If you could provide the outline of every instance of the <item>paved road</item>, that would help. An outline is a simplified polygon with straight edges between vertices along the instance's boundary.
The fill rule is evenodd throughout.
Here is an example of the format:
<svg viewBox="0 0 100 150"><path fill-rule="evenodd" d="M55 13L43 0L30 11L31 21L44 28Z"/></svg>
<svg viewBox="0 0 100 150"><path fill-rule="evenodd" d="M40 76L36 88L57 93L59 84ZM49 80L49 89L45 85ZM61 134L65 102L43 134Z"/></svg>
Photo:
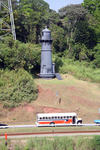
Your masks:
<svg viewBox="0 0 100 150"><path fill-rule="evenodd" d="M39 137L54 136L73 136L88 135L100 135L100 130L98 131L92 131L92 128L91 131L69 131L63 132L65 131L61 132L55 132L57 131L52 132L48 132L36 133L18 133L8 134L8 139L17 138L26 138L35 137ZM11 126L0 126L1 130L3 129L1 128L32 128L30 127L39 128L35 125L13 125ZM82 124L78 125L64 125L67 126L100 126L100 125L94 124ZM0 134L0 138L5 138L4 134L2 134L1 136ZM59 126L63 126L61 125L56 125ZM47 126L49 125L44 125Z"/></svg>
<svg viewBox="0 0 100 150"><path fill-rule="evenodd" d="M81 126L100 126L100 124L67 124L61 125L63 124L58 124L56 125L39 125L40 128L41 126L48 127L52 127L53 126L58 127L62 126L60 127L64 126L62 127L66 126L64 127L71 126L78 126L76 127ZM5 126L0 126L0 129L5 128L28 128L33 127L31 128L36 127L38 126L35 124L32 125L13 125L9 126L11 125Z"/></svg>
<svg viewBox="0 0 100 150"><path fill-rule="evenodd" d="M43 137L58 136L75 136L90 135L100 135L100 131L71 131L67 132L44 132L38 133L40 132L36 133L20 133L8 134L7 138L8 136L8 139L22 138L26 138L39 137ZM3 138L1 139L5 138L5 135L1 135L0 138Z"/></svg>

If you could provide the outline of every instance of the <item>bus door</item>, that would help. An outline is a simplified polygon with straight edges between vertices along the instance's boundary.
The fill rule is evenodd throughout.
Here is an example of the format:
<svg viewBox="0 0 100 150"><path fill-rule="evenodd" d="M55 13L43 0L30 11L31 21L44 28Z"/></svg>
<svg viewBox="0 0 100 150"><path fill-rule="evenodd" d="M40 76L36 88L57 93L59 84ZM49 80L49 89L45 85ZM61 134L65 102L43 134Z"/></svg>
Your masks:
<svg viewBox="0 0 100 150"><path fill-rule="evenodd" d="M77 117L73 116L72 121L73 124L77 123L76 122L76 118Z"/></svg>

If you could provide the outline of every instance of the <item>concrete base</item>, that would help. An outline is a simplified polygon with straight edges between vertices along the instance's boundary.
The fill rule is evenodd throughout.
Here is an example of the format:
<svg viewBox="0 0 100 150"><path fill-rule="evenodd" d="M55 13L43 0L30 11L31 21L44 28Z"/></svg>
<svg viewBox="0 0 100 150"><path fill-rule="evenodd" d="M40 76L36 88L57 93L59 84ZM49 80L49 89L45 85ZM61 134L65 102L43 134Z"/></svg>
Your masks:
<svg viewBox="0 0 100 150"><path fill-rule="evenodd" d="M40 78L55 78L56 75L54 74L40 74L40 76L39 74Z"/></svg>

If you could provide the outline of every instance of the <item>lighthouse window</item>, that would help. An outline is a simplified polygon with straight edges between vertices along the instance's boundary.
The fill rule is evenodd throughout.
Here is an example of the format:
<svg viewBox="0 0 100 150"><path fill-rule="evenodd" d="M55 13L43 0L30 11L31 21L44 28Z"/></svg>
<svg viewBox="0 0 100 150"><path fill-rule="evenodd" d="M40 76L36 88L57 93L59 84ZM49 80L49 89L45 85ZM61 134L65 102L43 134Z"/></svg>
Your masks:
<svg viewBox="0 0 100 150"><path fill-rule="evenodd" d="M46 66L47 65L43 65L44 69Z"/></svg>
<svg viewBox="0 0 100 150"><path fill-rule="evenodd" d="M42 31L42 36L44 36L44 33Z"/></svg>

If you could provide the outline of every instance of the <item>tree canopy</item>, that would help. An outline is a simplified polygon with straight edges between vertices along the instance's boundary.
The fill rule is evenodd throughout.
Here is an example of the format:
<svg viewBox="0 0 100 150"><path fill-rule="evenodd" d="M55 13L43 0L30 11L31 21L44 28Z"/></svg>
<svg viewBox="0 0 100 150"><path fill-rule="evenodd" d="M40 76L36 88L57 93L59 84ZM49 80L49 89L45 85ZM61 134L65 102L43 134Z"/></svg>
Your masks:
<svg viewBox="0 0 100 150"><path fill-rule="evenodd" d="M96 62L95 64L98 68L97 62L99 63L97 56L98 56L100 37L100 1L98 0L84 0L83 4L72 5L66 6L60 9L58 13L55 11L50 9L48 3L47 3L43 0L12 0L16 30L17 38L20 42L19 47L23 47L24 43L29 43L39 45L40 43L39 41L41 36L41 32L44 27L47 26L49 27L52 33L53 43L53 52L61 57L65 56L66 53L67 57L75 60L92 62ZM5 60L4 56L5 57L8 54L3 54L4 52L1 55L2 64L4 64L3 60ZM2 42L2 46L5 52L6 52L6 48ZM15 49L14 44L10 50L10 51ZM2 14L0 11L0 16L2 16ZM0 34L2 34L2 31L0 31ZM26 48L28 44L26 44L25 47ZM28 67L23 66L27 69ZM35 63L33 62L32 66ZM6 65L2 65L0 66L4 66ZM23 42L23 44L20 43ZM30 59L29 56L28 59ZM27 61L30 62L30 60Z"/></svg>

